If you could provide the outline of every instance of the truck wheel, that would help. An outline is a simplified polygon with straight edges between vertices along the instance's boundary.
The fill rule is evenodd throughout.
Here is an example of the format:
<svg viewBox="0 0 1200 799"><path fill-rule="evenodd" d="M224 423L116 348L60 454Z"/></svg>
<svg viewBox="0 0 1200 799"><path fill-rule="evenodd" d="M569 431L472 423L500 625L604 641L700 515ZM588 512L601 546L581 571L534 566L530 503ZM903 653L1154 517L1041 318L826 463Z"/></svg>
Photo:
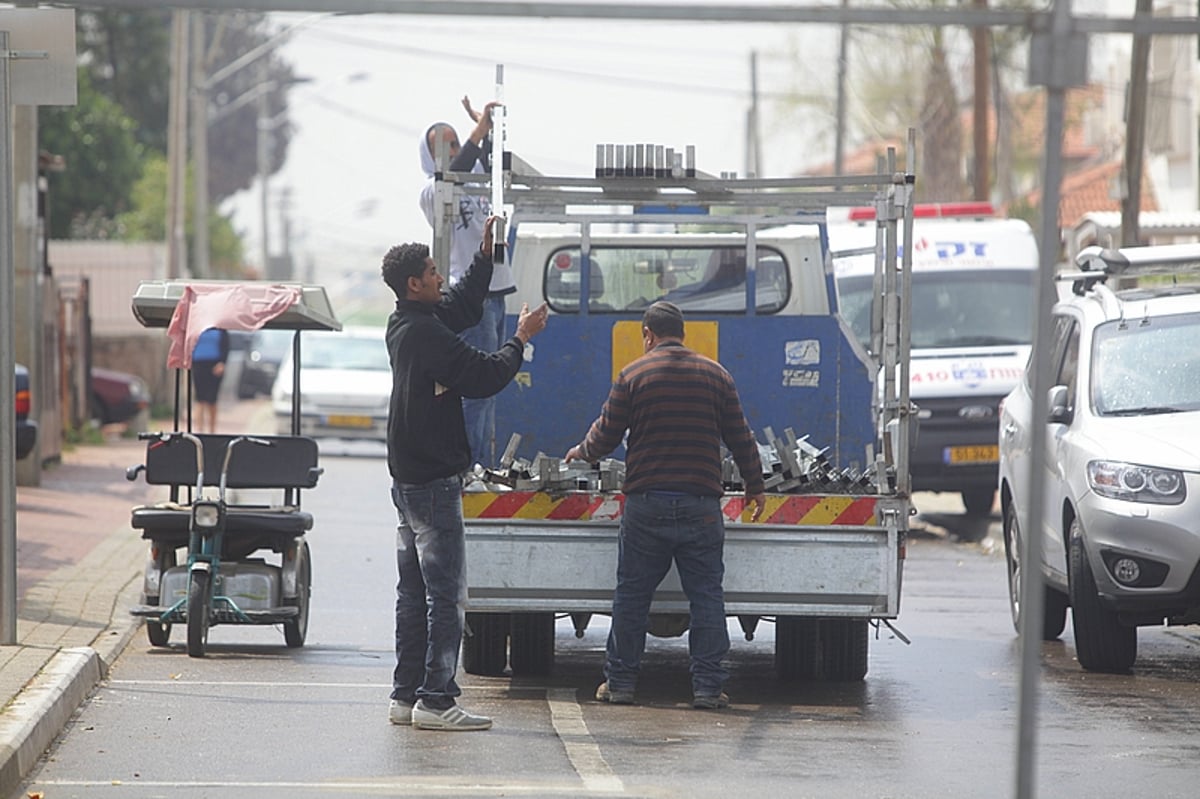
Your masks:
<svg viewBox="0 0 1200 799"><path fill-rule="evenodd" d="M817 668L819 629L817 619L791 616L777 616L775 624L775 664L777 676L786 681L812 679L817 676Z"/></svg>
<svg viewBox="0 0 1200 799"><path fill-rule="evenodd" d="M1116 613L1102 604L1084 544L1082 526L1076 518L1070 530L1069 575L1071 604L1077 659L1085 670L1109 673L1128 673L1137 657L1137 629L1120 623Z"/></svg>
<svg viewBox="0 0 1200 799"><path fill-rule="evenodd" d="M296 583L297 595L295 599L284 600L284 605L297 607L299 612L295 617L284 621L284 635L287 648L300 648L305 644L308 623L311 587L311 563L308 544L305 540L297 549L297 572Z"/></svg>
<svg viewBox="0 0 1200 799"><path fill-rule="evenodd" d="M995 493L995 488L990 487L981 489L969 489L961 492L961 498L967 515L974 516L990 516L994 505Z"/></svg>
<svg viewBox="0 0 1200 799"><path fill-rule="evenodd" d="M468 673L485 676L502 676L506 667L508 638L511 621L508 614L474 613L467 613L462 648L463 669Z"/></svg>
<svg viewBox="0 0 1200 799"><path fill-rule="evenodd" d="M539 613L512 613L510 649L509 656L512 676L546 676L552 673L555 653L555 621L554 614L549 612Z"/></svg>
<svg viewBox="0 0 1200 799"><path fill-rule="evenodd" d="M863 680L868 670L868 657L869 639L868 621L860 619L823 619L819 621L820 637L820 656L822 676L827 681L855 682Z"/></svg>
<svg viewBox="0 0 1200 799"><path fill-rule="evenodd" d="M190 574L187 608L187 647L188 655L195 658L204 657L209 629L212 592L211 585L211 574L206 571L195 571Z"/></svg>
<svg viewBox="0 0 1200 799"><path fill-rule="evenodd" d="M1021 627L1021 596L1024 573L1022 566L1022 538L1015 510L1007 507L1004 511L1004 536L1011 618L1015 630L1019 635ZM1065 629L1068 601L1065 595L1047 585L1043 590L1043 620L1041 638L1045 641L1057 640Z"/></svg>

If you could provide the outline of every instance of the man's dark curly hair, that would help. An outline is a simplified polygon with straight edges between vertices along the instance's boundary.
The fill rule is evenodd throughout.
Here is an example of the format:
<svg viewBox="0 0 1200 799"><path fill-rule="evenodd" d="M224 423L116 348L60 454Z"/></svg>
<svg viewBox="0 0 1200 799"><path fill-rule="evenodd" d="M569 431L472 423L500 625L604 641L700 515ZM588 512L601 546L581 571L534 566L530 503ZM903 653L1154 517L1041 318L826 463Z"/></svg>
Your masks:
<svg viewBox="0 0 1200 799"><path fill-rule="evenodd" d="M384 257L381 271L384 282L392 289L398 299L404 299L407 294L407 278L412 277L421 277L426 267L426 261L430 255L430 248L424 244L414 242L393 246Z"/></svg>

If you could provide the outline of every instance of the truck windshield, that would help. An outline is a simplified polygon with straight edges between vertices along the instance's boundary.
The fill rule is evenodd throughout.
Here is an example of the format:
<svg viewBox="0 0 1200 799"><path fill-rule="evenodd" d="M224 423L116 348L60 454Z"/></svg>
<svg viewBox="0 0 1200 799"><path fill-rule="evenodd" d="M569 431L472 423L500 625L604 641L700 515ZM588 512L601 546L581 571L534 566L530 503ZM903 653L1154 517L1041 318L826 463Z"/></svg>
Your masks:
<svg viewBox="0 0 1200 799"><path fill-rule="evenodd" d="M746 285L745 250L739 247L649 247L625 248L596 246L591 249L587 307L590 313L610 313L642 310L659 299L673 302L686 312L746 312ZM558 313L578 313L581 292L580 248L562 248L549 255L545 269L544 294L551 308ZM790 286L783 254L776 250L759 245L757 252L756 285L756 312L773 313L779 311L788 301Z"/></svg>
<svg viewBox="0 0 1200 799"><path fill-rule="evenodd" d="M915 349L929 349L986 346L1027 345L1032 341L1036 273L1032 270L989 269L958 272L914 272L912 278L912 319L911 346ZM870 344L872 275L853 275L839 278L837 282L840 312L864 347Z"/></svg>

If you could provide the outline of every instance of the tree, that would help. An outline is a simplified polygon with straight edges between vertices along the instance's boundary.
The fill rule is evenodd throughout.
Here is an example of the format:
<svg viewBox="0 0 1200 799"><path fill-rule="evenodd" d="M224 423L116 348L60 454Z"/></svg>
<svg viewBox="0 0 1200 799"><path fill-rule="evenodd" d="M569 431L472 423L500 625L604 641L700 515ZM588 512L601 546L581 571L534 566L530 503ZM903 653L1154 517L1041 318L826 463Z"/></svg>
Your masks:
<svg viewBox="0 0 1200 799"><path fill-rule="evenodd" d="M963 177L963 149L961 115L957 97L947 64L940 29L934 29L934 41L926 82L925 94L920 116L920 127L923 163L916 188L917 198L932 201L965 199L965 183Z"/></svg>
<svg viewBox="0 0 1200 799"><path fill-rule="evenodd" d="M79 105L71 108L42 108L39 113L39 149L65 157L68 169L51 177L51 235L55 237L101 238L120 235L115 216L135 209L130 193L141 174L141 160L166 151L170 58L171 11L80 10L76 16L79 70ZM233 194L250 186L258 172L256 141L258 122L255 102L222 116L209 132L209 197L214 207ZM272 36L262 13L193 13L193 21L206 27L205 57L214 71ZM230 103L264 83L272 87L267 97L270 118L286 120L287 91L296 81L291 68L273 53L264 58L265 75L256 65L237 71L211 89L215 104ZM290 127L285 121L272 128L272 157L267 169L277 172L286 161Z"/></svg>
<svg viewBox="0 0 1200 799"><path fill-rule="evenodd" d="M298 81L290 65L282 61L273 50L258 61L236 71L209 89L210 112L208 190L214 205L251 186L258 172L257 154L258 108L256 97L259 92L266 91L267 120L285 120L271 126L269 174L275 174L286 162L291 126L286 120L287 92ZM205 25L205 74L212 74L270 38L264 13L246 13L233 14L194 13L193 20Z"/></svg>
<svg viewBox="0 0 1200 799"><path fill-rule="evenodd" d="M143 174L131 192L133 209L117 217L116 225L122 239L130 241L161 241L166 238L165 219L167 164L163 156L155 154L147 160ZM210 210L208 221L213 277L244 278L244 254L241 239L229 218ZM189 247L194 233L192 222L191 201L192 193L188 192L188 208L185 215L186 225L185 229ZM189 171L188 180L189 186L194 177Z"/></svg>
<svg viewBox="0 0 1200 799"><path fill-rule="evenodd" d="M141 174L146 147L137 141L138 124L119 105L93 88L89 72L81 68L78 79L78 104L70 107L42 107L39 111L39 148L64 157L66 171L49 174L50 236L56 238L111 238L119 235L113 220L116 215L130 208L130 192Z"/></svg>

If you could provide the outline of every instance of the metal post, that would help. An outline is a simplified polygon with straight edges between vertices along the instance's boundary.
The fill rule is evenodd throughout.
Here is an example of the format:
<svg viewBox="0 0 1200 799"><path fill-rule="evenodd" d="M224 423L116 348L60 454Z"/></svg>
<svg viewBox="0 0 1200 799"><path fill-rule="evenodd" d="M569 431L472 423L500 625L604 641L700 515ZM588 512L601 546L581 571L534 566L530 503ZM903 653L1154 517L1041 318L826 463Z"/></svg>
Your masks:
<svg viewBox="0 0 1200 799"><path fill-rule="evenodd" d="M13 351L13 297L15 285L12 226L12 190L10 110L9 32L0 30L0 297L8 307L0 309L0 386L0 512L0 645L16 644L17 624L17 591L15 489L15 371Z"/></svg>
<svg viewBox="0 0 1200 799"><path fill-rule="evenodd" d="M1039 241L1040 275L1034 337L1033 420L1031 426L1027 517L1018 520L1022 534L1020 552L1023 575L1019 600L1021 609L1020 652L1016 793L1017 799L1031 799L1035 794L1037 702L1040 678L1044 580L1040 567L1044 547L1040 532L1045 496L1043 479L1047 439L1048 397L1052 369L1045 340L1055 295L1054 272L1057 262L1059 237L1058 218L1062 173L1061 158L1066 88L1087 82L1087 38L1073 27L1069 0L1056 0L1048 23L1035 30L1030 49L1030 83L1046 85L1046 138L1043 161L1044 182Z"/></svg>

